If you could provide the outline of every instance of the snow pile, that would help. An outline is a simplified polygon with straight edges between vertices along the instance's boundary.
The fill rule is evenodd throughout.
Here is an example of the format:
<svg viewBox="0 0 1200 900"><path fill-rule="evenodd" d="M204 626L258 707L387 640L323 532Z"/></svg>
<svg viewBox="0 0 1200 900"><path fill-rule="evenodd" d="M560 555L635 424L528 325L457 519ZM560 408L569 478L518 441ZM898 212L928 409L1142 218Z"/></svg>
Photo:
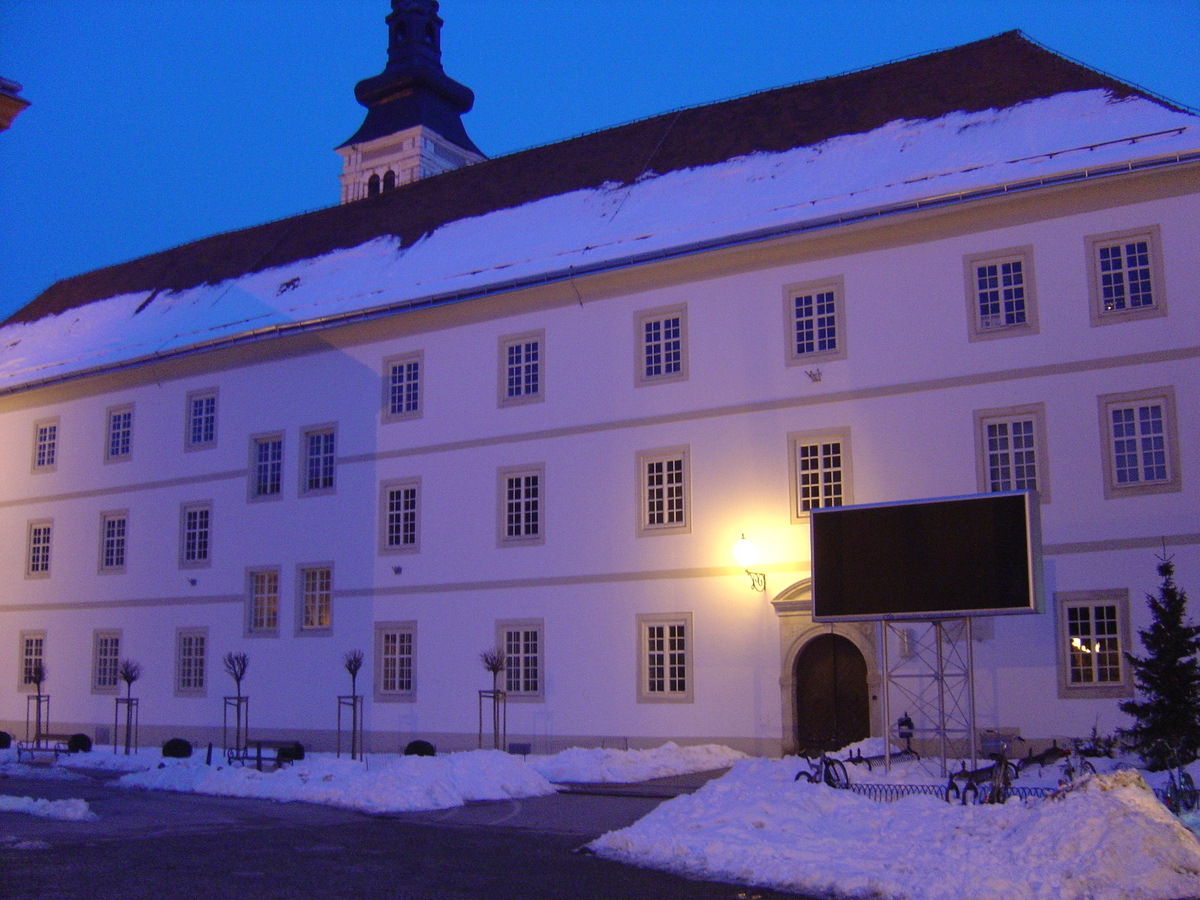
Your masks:
<svg viewBox="0 0 1200 900"><path fill-rule="evenodd" d="M45 818L70 821L84 821L97 818L91 811L87 802L81 799L48 800L48 799L0 795L0 812L11 812L27 814Z"/></svg>
<svg viewBox="0 0 1200 900"><path fill-rule="evenodd" d="M295 800L378 813L451 808L472 801L541 796L554 793L554 786L518 758L494 749L432 757L406 756L363 762L317 754L277 770L260 772L250 766L206 766L202 759L164 760L158 767L122 776L117 782L120 786L289 801Z"/></svg>
<svg viewBox="0 0 1200 900"><path fill-rule="evenodd" d="M535 757L529 761L531 766L549 781L559 783L583 782L592 783L631 783L695 772L711 771L730 767L735 761L747 758L745 754L720 745L711 744L683 747L670 742L652 750L628 750L572 748L549 757Z"/></svg>
<svg viewBox="0 0 1200 900"><path fill-rule="evenodd" d="M915 900L957 900L967 897L1142 900L1171 900L1200 894L1200 842L1157 802L1136 772L1096 776L1055 800L987 806L949 804L930 796L913 796L891 803L877 803L851 792L794 782L797 761L742 760L730 773L693 794L670 800L629 828L607 834L589 846L602 857L698 877L725 880L788 891L858 898L894 897Z"/></svg>

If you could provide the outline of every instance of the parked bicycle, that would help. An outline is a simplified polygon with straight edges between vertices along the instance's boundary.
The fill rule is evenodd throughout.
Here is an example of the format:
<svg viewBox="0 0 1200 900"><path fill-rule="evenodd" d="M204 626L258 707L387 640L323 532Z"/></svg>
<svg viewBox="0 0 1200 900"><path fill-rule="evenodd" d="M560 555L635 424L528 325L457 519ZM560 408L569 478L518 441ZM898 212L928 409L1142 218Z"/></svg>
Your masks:
<svg viewBox="0 0 1200 900"><path fill-rule="evenodd" d="M961 800L963 804L970 802L1004 803L1008 798L1013 779L1017 776L1017 766L1008 760L1006 755L1007 745L1002 745L998 751L991 754L992 763L973 770L966 770L964 762L960 771L951 774L944 792L945 801ZM986 786L986 793L981 795L981 790Z"/></svg>
<svg viewBox="0 0 1200 900"><path fill-rule="evenodd" d="M1080 753L1078 744L1076 744L1071 752L1063 760L1059 782L1060 787L1071 784L1076 780L1085 776L1096 774L1096 769L1092 762Z"/></svg>
<svg viewBox="0 0 1200 900"><path fill-rule="evenodd" d="M1177 749L1161 744L1166 748L1171 762L1167 769L1167 781L1164 787L1163 803L1175 815L1196 809L1200 798L1193 778L1180 763Z"/></svg>
<svg viewBox="0 0 1200 900"><path fill-rule="evenodd" d="M846 788L850 786L850 781L847 770L843 762L823 752L818 758L805 757L811 771L799 771L793 781L805 780L809 783L818 784L822 783L835 788Z"/></svg>

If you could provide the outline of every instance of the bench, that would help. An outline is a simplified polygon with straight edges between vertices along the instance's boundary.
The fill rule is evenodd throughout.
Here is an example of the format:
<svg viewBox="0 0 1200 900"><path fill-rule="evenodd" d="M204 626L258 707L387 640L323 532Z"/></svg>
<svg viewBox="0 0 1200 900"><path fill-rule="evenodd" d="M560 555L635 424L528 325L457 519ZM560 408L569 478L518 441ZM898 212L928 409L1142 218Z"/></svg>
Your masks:
<svg viewBox="0 0 1200 900"><path fill-rule="evenodd" d="M28 755L32 760L36 760L42 755L53 756L53 761L57 762L59 755L70 752L69 744L73 735L42 733L37 733L31 741L17 741L17 754L19 763L24 755Z"/></svg>
<svg viewBox="0 0 1200 900"><path fill-rule="evenodd" d="M245 747L226 750L226 761L231 765L237 764L244 765L253 763L258 771L263 771L264 762L272 765L277 768L304 758L304 749L302 743L294 741L250 741Z"/></svg>

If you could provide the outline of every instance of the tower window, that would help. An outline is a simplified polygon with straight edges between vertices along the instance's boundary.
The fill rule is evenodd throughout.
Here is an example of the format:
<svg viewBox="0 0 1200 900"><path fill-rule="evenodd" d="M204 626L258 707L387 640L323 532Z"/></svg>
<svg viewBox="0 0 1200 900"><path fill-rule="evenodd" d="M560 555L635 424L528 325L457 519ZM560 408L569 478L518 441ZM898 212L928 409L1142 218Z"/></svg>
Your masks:
<svg viewBox="0 0 1200 900"><path fill-rule="evenodd" d="M380 179L378 174L372 174L368 180L367 185L367 193L368 197L373 197L380 194Z"/></svg>
<svg viewBox="0 0 1200 900"><path fill-rule="evenodd" d="M396 176L394 171L388 170L383 177L382 184L383 191L391 191L395 189L396 185Z"/></svg>

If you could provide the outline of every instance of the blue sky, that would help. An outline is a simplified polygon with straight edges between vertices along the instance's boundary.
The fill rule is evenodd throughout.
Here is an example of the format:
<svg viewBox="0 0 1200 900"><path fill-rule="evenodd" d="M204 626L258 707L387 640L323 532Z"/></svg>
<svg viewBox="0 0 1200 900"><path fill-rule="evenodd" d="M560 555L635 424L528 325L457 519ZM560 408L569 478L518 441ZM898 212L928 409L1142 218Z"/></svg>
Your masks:
<svg viewBox="0 0 1200 900"><path fill-rule="evenodd" d="M33 103L0 138L0 318L26 303L55 280L218 233L337 203L340 160L332 149L356 130L365 112L353 99L354 82L382 71L386 55L385 0L0 0L0 75L23 84L22 96ZM442 0L443 60L447 73L475 90L477 104L463 120L474 142L491 157L665 111L853 70L1019 28L1053 50L1200 110L1200 0L1050 0L1010 2L734 0Z"/></svg>

